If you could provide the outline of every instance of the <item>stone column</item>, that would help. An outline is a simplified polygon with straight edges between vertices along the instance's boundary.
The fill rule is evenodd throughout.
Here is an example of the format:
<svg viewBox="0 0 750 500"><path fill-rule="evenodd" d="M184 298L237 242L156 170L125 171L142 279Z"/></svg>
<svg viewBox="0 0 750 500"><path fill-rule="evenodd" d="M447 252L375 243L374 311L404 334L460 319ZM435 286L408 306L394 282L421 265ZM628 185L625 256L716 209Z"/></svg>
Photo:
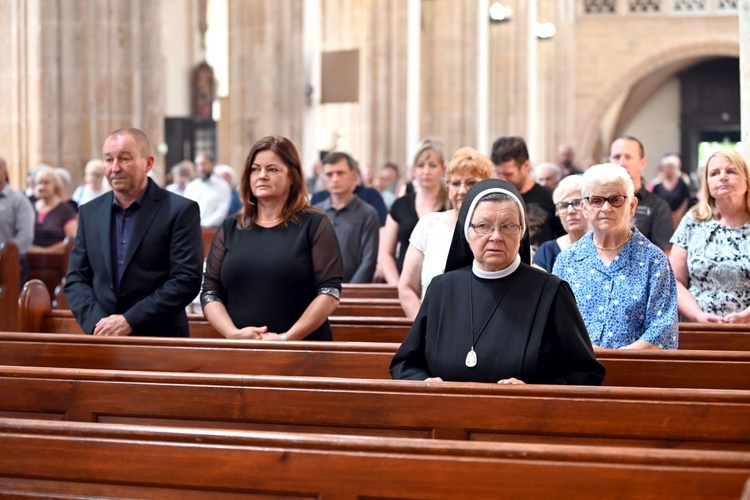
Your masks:
<svg viewBox="0 0 750 500"><path fill-rule="evenodd" d="M739 13L740 66L741 120L741 138L743 145L743 149L746 159L750 160L750 0L741 0L738 7Z"/></svg>
<svg viewBox="0 0 750 500"><path fill-rule="evenodd" d="M221 116L230 120L230 163L240 170L252 145L261 138L268 135L281 135L287 137L301 149L304 132L303 119L305 112L305 72L303 42L303 0L229 0L229 59L230 63L229 88L229 117Z"/></svg>
<svg viewBox="0 0 750 500"><path fill-rule="evenodd" d="M435 135L444 138L448 161L453 152L461 146L477 146L478 82L479 70L479 56L477 48L478 29L477 2L473 0L435 0L422 3L423 30L422 34L421 79L422 94L421 99L421 137ZM483 21L489 22L488 15Z"/></svg>
<svg viewBox="0 0 750 500"><path fill-rule="evenodd" d="M46 1L30 2L20 1L5 1L0 7L3 38L10 41L6 63L0 71L2 86L0 93L0 149L8 158L14 185L18 187L27 169L41 162L69 169L76 183L81 181L83 168L88 159L101 156L101 146L107 134L116 128L130 126L142 128L155 145L163 141L164 78L159 35L159 2L151 0L107 1L69 0L63 3Z"/></svg>
<svg viewBox="0 0 750 500"><path fill-rule="evenodd" d="M509 1L502 4L513 8L513 16L510 21L490 26L490 62L489 75L490 81L489 100L489 124L490 144L498 137L511 135L526 136L528 129L528 96L529 32L529 13L527 1Z"/></svg>
<svg viewBox="0 0 750 500"><path fill-rule="evenodd" d="M536 152L532 156L532 162L536 164L546 161L554 161L558 144L569 143L577 148L578 141L575 135L575 85L576 72L572 70L576 65L575 48L575 15L576 3L569 0L538 0L537 18L538 22L552 22L556 28L556 33L553 38L537 41L538 70L537 74L538 96L536 115L537 123Z"/></svg>
<svg viewBox="0 0 750 500"><path fill-rule="evenodd" d="M390 159L403 166L406 160L408 111L407 104L409 10L415 3L411 0L355 0L344 2L337 0L321 0L322 7L321 48L323 52L350 50L359 50L359 97L357 102L325 104L318 107L318 122L337 135L338 146L349 151L364 165L371 165L375 169Z"/></svg>

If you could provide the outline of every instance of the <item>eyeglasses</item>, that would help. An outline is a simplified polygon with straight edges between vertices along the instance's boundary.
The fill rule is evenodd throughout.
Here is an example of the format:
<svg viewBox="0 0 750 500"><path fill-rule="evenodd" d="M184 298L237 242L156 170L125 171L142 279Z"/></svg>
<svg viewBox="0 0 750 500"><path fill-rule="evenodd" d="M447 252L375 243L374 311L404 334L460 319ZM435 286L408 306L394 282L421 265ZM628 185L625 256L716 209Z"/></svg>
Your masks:
<svg viewBox="0 0 750 500"><path fill-rule="evenodd" d="M609 197L595 196L590 196L584 198L590 206L597 208L601 208L605 202L609 203L611 207L616 208L623 206L628 197L629 196L623 195L614 195Z"/></svg>
<svg viewBox="0 0 750 500"><path fill-rule="evenodd" d="M508 223L498 225L494 225L487 223L482 222L474 224L470 224L470 227L473 228L476 233L482 235L488 235L493 233L498 228L502 234L508 236L517 236L521 230L521 226L516 224Z"/></svg>
<svg viewBox="0 0 750 500"><path fill-rule="evenodd" d="M468 190L475 185L478 181L474 179L470 179L472 180L464 181L449 181L448 184L451 187L455 189L459 189L462 185Z"/></svg>
<svg viewBox="0 0 750 500"><path fill-rule="evenodd" d="M580 198L578 199L574 199L568 202L560 202L554 205L558 212L565 212L570 206L575 210L580 210L580 204L584 200Z"/></svg>

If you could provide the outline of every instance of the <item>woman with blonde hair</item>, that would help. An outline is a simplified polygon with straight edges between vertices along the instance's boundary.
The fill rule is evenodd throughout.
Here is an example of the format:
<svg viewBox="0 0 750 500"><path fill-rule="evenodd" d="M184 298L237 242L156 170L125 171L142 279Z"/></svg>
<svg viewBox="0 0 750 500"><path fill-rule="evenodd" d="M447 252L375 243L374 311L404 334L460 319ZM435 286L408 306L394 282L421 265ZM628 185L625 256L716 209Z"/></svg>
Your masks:
<svg viewBox="0 0 750 500"><path fill-rule="evenodd" d="M449 199L452 205L452 210L428 213L419 220L411 235L398 285L399 298L407 317L415 319L426 290L433 277L443 273L451 243L458 215L464 198L471 187L483 179L490 179L493 175L493 166L486 157L473 148L463 147L456 152L448 165L446 172Z"/></svg>
<svg viewBox="0 0 750 500"><path fill-rule="evenodd" d="M732 149L722 149L710 156L705 167L699 171L700 186L699 201L683 218L671 240L673 244L670 259L677 281L679 314L688 321L703 323L750 323L750 166L740 152Z"/></svg>
<svg viewBox="0 0 750 500"><path fill-rule="evenodd" d="M412 167L413 182L415 183L415 193L398 198L393 204L384 226L381 230L379 249L379 258L380 270L388 284L398 284L411 234L420 218L429 213L447 210L449 206L448 193L442 181L445 171L445 167L442 141L435 138L428 138L421 142L415 155Z"/></svg>
<svg viewBox="0 0 750 500"><path fill-rule="evenodd" d="M34 179L34 194L36 199L34 206L36 217L33 243L30 250L39 253L54 253L62 251L65 237L74 237L77 230L77 213L74 207L62 199L63 182L53 167L42 167L36 173Z"/></svg>

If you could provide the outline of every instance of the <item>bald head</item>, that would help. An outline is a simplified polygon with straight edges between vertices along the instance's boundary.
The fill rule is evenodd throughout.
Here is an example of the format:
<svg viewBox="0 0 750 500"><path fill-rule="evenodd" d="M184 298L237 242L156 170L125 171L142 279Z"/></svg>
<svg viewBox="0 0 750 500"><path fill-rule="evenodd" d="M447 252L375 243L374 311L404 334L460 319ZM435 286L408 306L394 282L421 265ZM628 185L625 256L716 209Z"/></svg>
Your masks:
<svg viewBox="0 0 750 500"><path fill-rule="evenodd" d="M536 180L539 184L547 187L553 190L556 188L563 176L562 169L556 164L549 162L545 162L536 166L535 171Z"/></svg>

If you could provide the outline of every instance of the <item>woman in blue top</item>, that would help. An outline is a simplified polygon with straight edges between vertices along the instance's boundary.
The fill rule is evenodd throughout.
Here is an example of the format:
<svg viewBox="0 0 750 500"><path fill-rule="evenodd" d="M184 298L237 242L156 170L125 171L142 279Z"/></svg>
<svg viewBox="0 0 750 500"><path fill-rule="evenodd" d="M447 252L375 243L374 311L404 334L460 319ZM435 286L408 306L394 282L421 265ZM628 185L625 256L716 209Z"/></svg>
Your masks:
<svg viewBox="0 0 750 500"><path fill-rule="evenodd" d="M592 167L583 174L583 212L593 230L559 254L552 273L569 282L574 292L578 306L593 344L606 348L653 348L676 349L678 344L677 291L675 277L666 255L633 227L632 221L638 201L634 196L634 186L628 173L623 167L612 164L603 164Z"/></svg>
<svg viewBox="0 0 750 500"><path fill-rule="evenodd" d="M561 180L553 193L556 215L560 220L566 233L558 238L544 242L539 246L533 257L533 265L551 273L556 259L560 252L580 239L588 230L588 222L581 212L583 202L582 191L583 180L581 175L569 175Z"/></svg>

